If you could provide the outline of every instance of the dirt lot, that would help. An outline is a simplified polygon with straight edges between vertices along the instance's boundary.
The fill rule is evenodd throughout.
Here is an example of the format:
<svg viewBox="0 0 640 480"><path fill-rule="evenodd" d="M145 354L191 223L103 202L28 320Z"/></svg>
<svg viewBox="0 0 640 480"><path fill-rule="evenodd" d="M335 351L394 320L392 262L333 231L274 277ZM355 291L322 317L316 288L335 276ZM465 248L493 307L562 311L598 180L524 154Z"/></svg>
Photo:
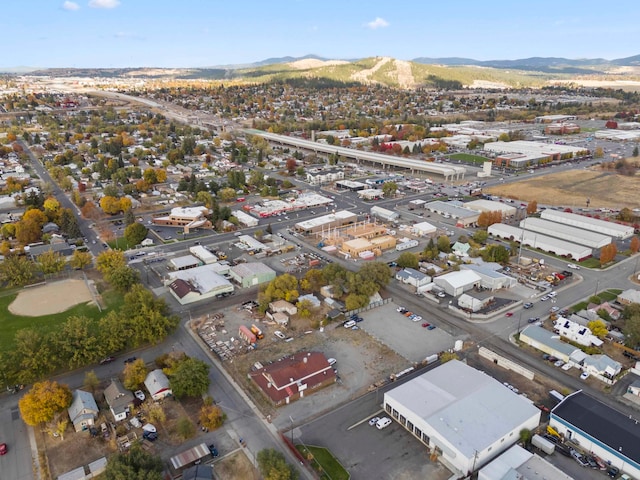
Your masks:
<svg viewBox="0 0 640 480"><path fill-rule="evenodd" d="M585 207L587 198L590 198L590 208L611 208L636 207L636 194L638 186L638 178L592 169L587 170L574 170L550 174L526 180L492 187L485 189L486 193L502 196L525 201L536 201L541 204L548 204L569 207Z"/></svg>
<svg viewBox="0 0 640 480"><path fill-rule="evenodd" d="M215 476L217 479L232 480L257 480L261 477L243 451L239 451L215 463Z"/></svg>
<svg viewBox="0 0 640 480"><path fill-rule="evenodd" d="M10 312L16 315L37 317L66 311L75 305L92 301L92 296L84 280L74 279L63 280L63 281L48 283L44 285L22 290L8 308Z"/></svg>

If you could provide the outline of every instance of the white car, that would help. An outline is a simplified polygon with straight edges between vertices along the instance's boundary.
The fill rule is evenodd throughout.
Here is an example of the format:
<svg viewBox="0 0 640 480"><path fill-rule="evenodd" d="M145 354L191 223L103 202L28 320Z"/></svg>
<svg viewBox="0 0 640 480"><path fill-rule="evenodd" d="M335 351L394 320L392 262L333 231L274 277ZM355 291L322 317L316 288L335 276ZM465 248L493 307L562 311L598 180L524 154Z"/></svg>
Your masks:
<svg viewBox="0 0 640 480"><path fill-rule="evenodd" d="M139 399L140 401L144 401L146 398L145 393L140 390L138 390L134 392L135 397Z"/></svg>
<svg viewBox="0 0 640 480"><path fill-rule="evenodd" d="M550 298L555 298L557 296L557 292L553 291L549 293L546 295Z"/></svg>
<svg viewBox="0 0 640 480"><path fill-rule="evenodd" d="M376 425L379 420L380 420L378 416L371 418L368 423L369 423L370 426L372 426Z"/></svg>
<svg viewBox="0 0 640 480"><path fill-rule="evenodd" d="M387 417L383 417L378 420L376 424L376 428L380 430L385 428L391 424L392 423L391 419Z"/></svg>
<svg viewBox="0 0 640 480"><path fill-rule="evenodd" d="M590 373L586 371L585 371L581 373L580 378L582 380L586 380L590 375Z"/></svg>
<svg viewBox="0 0 640 480"><path fill-rule="evenodd" d="M284 340L286 337L281 331L277 330L275 332L274 330L274 335L278 338Z"/></svg>
<svg viewBox="0 0 640 480"><path fill-rule="evenodd" d="M567 267L575 270L579 270L580 268L580 267L574 264L570 264L572 263L568 264L567 263Z"/></svg>
<svg viewBox="0 0 640 480"><path fill-rule="evenodd" d="M338 361L334 358L329 358L328 361L329 365L332 366Z"/></svg>

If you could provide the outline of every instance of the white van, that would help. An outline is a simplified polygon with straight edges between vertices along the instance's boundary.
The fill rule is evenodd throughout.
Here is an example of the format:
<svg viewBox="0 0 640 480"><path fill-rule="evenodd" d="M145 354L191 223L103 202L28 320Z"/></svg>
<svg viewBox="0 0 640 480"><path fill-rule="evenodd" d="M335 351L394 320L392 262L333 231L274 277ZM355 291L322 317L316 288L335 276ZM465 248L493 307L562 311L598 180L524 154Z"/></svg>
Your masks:
<svg viewBox="0 0 640 480"><path fill-rule="evenodd" d="M346 328L350 328L356 325L356 322L354 320L350 320L346 322L345 321L344 326Z"/></svg>
<svg viewBox="0 0 640 480"><path fill-rule="evenodd" d="M386 428L388 426L392 423L391 419L387 417L382 417L384 418L379 419L376 424L377 429L381 430L382 429Z"/></svg>

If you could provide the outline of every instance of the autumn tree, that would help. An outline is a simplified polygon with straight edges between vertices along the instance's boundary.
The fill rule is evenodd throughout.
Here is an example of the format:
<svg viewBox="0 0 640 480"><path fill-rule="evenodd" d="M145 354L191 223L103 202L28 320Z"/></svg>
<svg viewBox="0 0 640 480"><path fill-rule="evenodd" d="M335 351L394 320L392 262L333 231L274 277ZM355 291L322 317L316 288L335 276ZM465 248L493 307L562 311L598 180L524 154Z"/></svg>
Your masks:
<svg viewBox="0 0 640 480"><path fill-rule="evenodd" d="M25 256L8 255L0 265L0 281L5 282L10 286L23 286L31 282L35 275L35 264Z"/></svg>
<svg viewBox="0 0 640 480"><path fill-rule="evenodd" d="M264 291L260 292L259 297L259 302L262 308L266 309L269 303L273 301L283 299L292 302L296 300L299 296L298 287L298 281L296 277L286 273L278 276L268 284Z"/></svg>
<svg viewBox="0 0 640 480"><path fill-rule="evenodd" d="M442 235L437 238L437 247L439 251L445 253L449 253L451 250L451 243L449 237L445 235Z"/></svg>
<svg viewBox="0 0 640 480"><path fill-rule="evenodd" d="M588 322L587 326L591 331L591 333L601 339L604 339L608 334L608 330L605 323L601 320L596 320Z"/></svg>
<svg viewBox="0 0 640 480"><path fill-rule="evenodd" d="M630 243L630 247L629 245L630 250L633 254L637 253L640 249L640 239L636 236L635 236L631 239Z"/></svg>
<svg viewBox="0 0 640 480"><path fill-rule="evenodd" d="M171 314L164 299L156 297L139 282L130 287L125 295L124 302L116 318L110 320L111 326L117 332L122 332L130 346L134 347L149 343L154 344L159 342L175 329L179 322L179 317Z"/></svg>
<svg viewBox="0 0 640 480"><path fill-rule="evenodd" d="M614 260L617 254L617 246L613 243L611 243L601 248L600 255L600 265L603 266Z"/></svg>
<svg viewBox="0 0 640 480"><path fill-rule="evenodd" d="M63 270L66 264L65 258L58 252L52 250L48 250L38 256L37 259L36 264L38 268L44 275L57 273Z"/></svg>
<svg viewBox="0 0 640 480"><path fill-rule="evenodd" d="M115 250L107 250L100 253L96 260L96 267L100 273L107 277L111 274L110 273L118 269L127 265L125 257L123 252Z"/></svg>
<svg viewBox="0 0 640 480"><path fill-rule="evenodd" d="M42 238L42 227L48 220L45 214L41 211L37 209L31 209L26 211L21 220L16 224L16 238L21 244L25 245L37 242Z"/></svg>
<svg viewBox="0 0 640 480"><path fill-rule="evenodd" d="M200 424L209 430L213 430L220 427L224 423L225 416L221 409L216 405L210 404L206 404L200 409L199 416Z"/></svg>
<svg viewBox="0 0 640 480"><path fill-rule="evenodd" d="M146 238L148 231L147 227L146 227L140 223L135 222L126 227L124 231L124 236L127 242L130 246L134 246L139 244Z"/></svg>
<svg viewBox="0 0 640 480"><path fill-rule="evenodd" d="M83 389L91 392L95 392L97 388L98 388L100 384L100 380L94 370L89 370L91 371L86 372L84 376L83 385Z"/></svg>
<svg viewBox="0 0 640 480"><path fill-rule="evenodd" d="M274 449L264 449L258 452L257 459L259 468L264 480L297 480L299 475L297 470L292 466L286 462L284 455L280 452Z"/></svg>
<svg viewBox="0 0 640 480"><path fill-rule="evenodd" d="M32 387L19 401L19 407L21 415L25 423L31 426L35 426L52 421L58 413L65 411L70 406L72 399L72 395L68 386L59 384L54 381L42 381L44 382L35 383Z"/></svg>
<svg viewBox="0 0 640 480"><path fill-rule="evenodd" d="M91 265L93 257L92 257L91 253L84 251L79 250L75 250L70 261L70 266L77 270L81 270L90 265Z"/></svg>
<svg viewBox="0 0 640 480"><path fill-rule="evenodd" d="M385 198L394 198L398 189L398 186L396 182L385 182L382 187L382 190Z"/></svg>
<svg viewBox="0 0 640 480"><path fill-rule="evenodd" d="M102 210L106 213L112 215L119 213L121 211L120 204L120 200L112 196L106 195L101 198L99 203Z"/></svg>
<svg viewBox="0 0 640 480"><path fill-rule="evenodd" d="M138 359L133 362L127 363L124 369L124 377L123 386L130 390L137 390L143 383L148 373L148 370L143 359Z"/></svg>
<svg viewBox="0 0 640 480"><path fill-rule="evenodd" d="M58 200L54 197L50 197L45 200L43 205L45 214L50 221L54 221L57 218L58 212L60 208L60 204Z"/></svg>
<svg viewBox="0 0 640 480"><path fill-rule="evenodd" d="M537 211L537 201L533 200L527 204L526 211L528 215L531 215L536 213Z"/></svg>
<svg viewBox="0 0 640 480"><path fill-rule="evenodd" d="M236 191L232 188L227 187L222 189L218 192L217 196L221 202L228 202L233 201L236 197Z"/></svg>
<svg viewBox="0 0 640 480"><path fill-rule="evenodd" d="M486 211L482 211L479 215L477 222L478 226L482 228L486 228L491 225L502 222L502 212L498 211L492 211L490 212Z"/></svg>

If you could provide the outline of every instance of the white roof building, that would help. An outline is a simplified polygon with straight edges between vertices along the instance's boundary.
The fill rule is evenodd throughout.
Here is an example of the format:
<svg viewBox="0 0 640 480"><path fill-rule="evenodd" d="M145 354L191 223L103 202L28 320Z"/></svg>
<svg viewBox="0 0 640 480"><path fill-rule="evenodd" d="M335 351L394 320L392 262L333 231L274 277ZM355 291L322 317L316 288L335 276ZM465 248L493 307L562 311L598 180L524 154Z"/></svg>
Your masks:
<svg viewBox="0 0 640 480"><path fill-rule="evenodd" d="M173 258L169 261L171 267L175 270L182 270L196 267L200 266L203 262L198 258L192 255L186 255Z"/></svg>
<svg viewBox="0 0 640 480"><path fill-rule="evenodd" d="M506 142L498 141L484 144L484 150L496 153L518 153L535 155L554 156L558 156L570 154L571 156L575 156L587 150L587 147L575 147L567 145L552 144L530 141L516 141Z"/></svg>
<svg viewBox="0 0 640 480"><path fill-rule="evenodd" d="M611 243L612 239L610 236L555 222L534 217L528 217L520 222L520 228L530 231L535 232L593 248L600 248Z"/></svg>
<svg viewBox="0 0 640 480"><path fill-rule="evenodd" d="M466 291L471 289L475 286L480 286L482 278L477 273L470 270L461 270L448 273L434 278L433 280L436 285L441 288L448 294L452 296L457 297Z"/></svg>
<svg viewBox="0 0 640 480"><path fill-rule="evenodd" d="M416 235L423 236L430 235L436 233L437 227L425 221L425 222L416 223L411 227L413 231Z"/></svg>
<svg viewBox="0 0 640 480"><path fill-rule="evenodd" d="M554 329L559 335L579 344L586 346L601 346L604 342L592 334L591 330L587 327L562 317L559 317L554 323Z"/></svg>
<svg viewBox="0 0 640 480"><path fill-rule="evenodd" d="M488 233L497 237L517 242L521 242L525 245L561 256L569 257L574 260L579 261L592 256L592 249L582 245L580 245L534 232L527 231L517 227L500 223L496 223L488 227Z"/></svg>
<svg viewBox="0 0 640 480"><path fill-rule="evenodd" d="M204 247L200 245L196 245L189 248L189 252L194 256L199 259L205 264L209 264L217 262L217 257L212 253Z"/></svg>
<svg viewBox="0 0 640 480"><path fill-rule="evenodd" d="M452 360L391 390L384 395L384 408L387 413L428 447L430 451L441 457L446 465L455 469L458 474L466 475L486 463L519 440L519 432L524 428L532 430L538 426L541 412L527 399L515 393L493 378L457 360Z"/></svg>
<svg viewBox="0 0 640 480"><path fill-rule="evenodd" d="M169 287L170 292L176 297L181 304L186 304L205 299L211 298L224 293L230 293L234 291L233 284L228 280L216 272L215 264L211 264L174 272L170 272L165 282Z"/></svg>
<svg viewBox="0 0 640 480"><path fill-rule="evenodd" d="M572 480L574 479L538 455L528 451L518 445L514 445L500 456L489 463L478 472L478 480Z"/></svg>
<svg viewBox="0 0 640 480"><path fill-rule="evenodd" d="M232 211L232 215L243 225L247 227L253 227L258 225L259 221L258 219L248 214L241 210Z"/></svg>
<svg viewBox="0 0 640 480"><path fill-rule="evenodd" d="M618 239L625 239L634 236L634 228L630 226L619 224L572 213L546 209L541 214L541 218L552 221L607 235L611 236Z"/></svg>
<svg viewBox="0 0 640 480"><path fill-rule="evenodd" d="M500 211L503 217L510 217L515 215L517 211L517 208L508 204L500 202L480 199L464 203L464 207L473 210L480 212L489 212Z"/></svg>

